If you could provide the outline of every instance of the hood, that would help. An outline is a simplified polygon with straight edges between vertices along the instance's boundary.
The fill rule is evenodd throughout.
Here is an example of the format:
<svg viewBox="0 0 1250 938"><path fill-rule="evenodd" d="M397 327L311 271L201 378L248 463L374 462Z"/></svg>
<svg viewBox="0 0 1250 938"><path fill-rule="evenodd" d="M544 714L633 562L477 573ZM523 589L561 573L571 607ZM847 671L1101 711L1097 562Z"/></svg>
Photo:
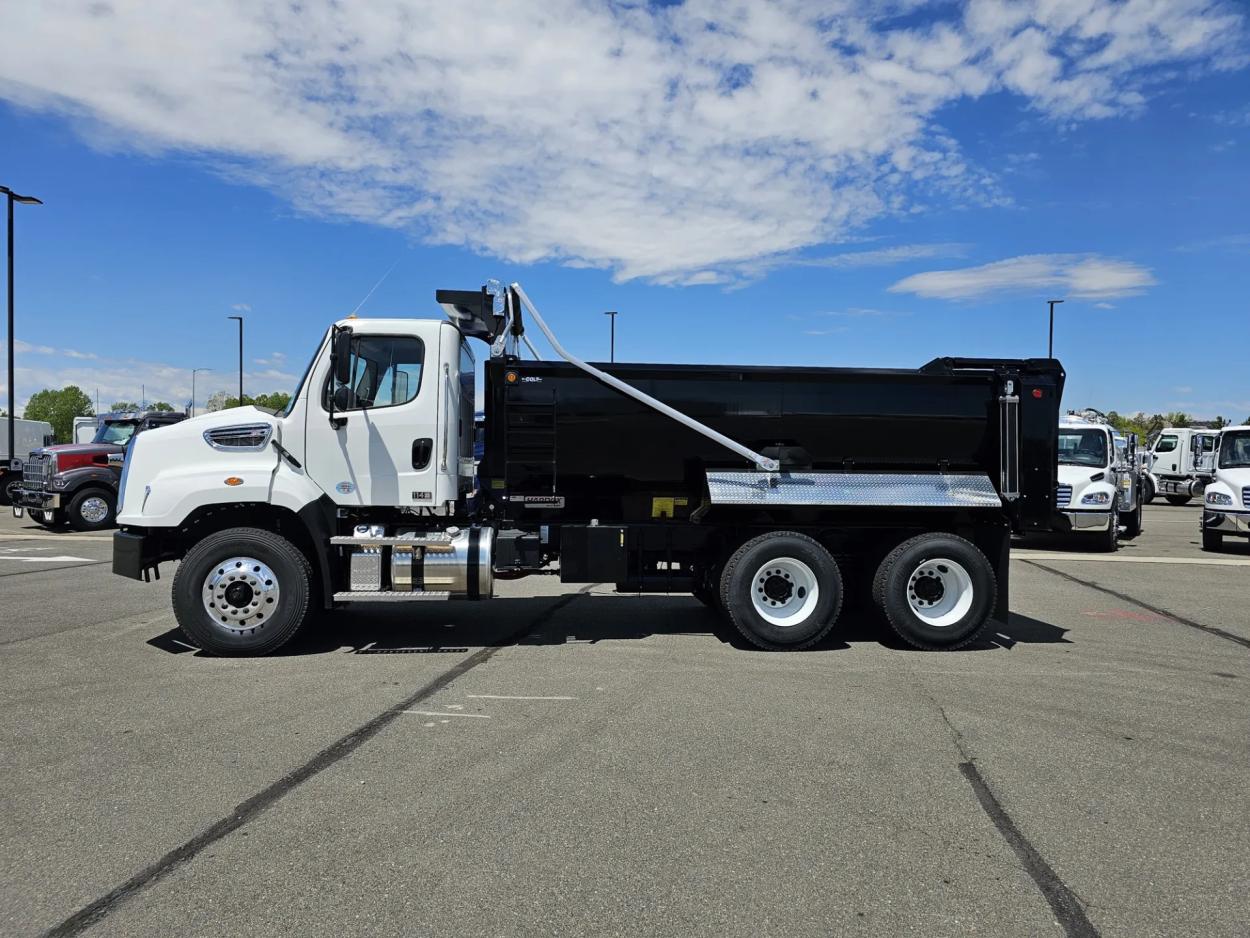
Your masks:
<svg viewBox="0 0 1250 938"><path fill-rule="evenodd" d="M1101 475L1105 481L1107 470L1088 466L1082 466L1067 464L1059 464L1057 476L1059 483L1082 487L1091 482L1093 476Z"/></svg>
<svg viewBox="0 0 1250 938"><path fill-rule="evenodd" d="M125 447L117 444L97 443L84 443L82 444L58 444L41 448L34 452L51 454L76 455L116 454L125 452Z"/></svg>

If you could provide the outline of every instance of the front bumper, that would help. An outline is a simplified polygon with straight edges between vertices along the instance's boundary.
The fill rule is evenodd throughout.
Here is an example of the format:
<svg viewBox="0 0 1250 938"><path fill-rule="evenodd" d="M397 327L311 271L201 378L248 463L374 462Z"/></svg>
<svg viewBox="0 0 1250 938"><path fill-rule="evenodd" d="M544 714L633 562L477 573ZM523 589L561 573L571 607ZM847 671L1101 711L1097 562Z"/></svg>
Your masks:
<svg viewBox="0 0 1250 938"><path fill-rule="evenodd" d="M1201 524L1202 530L1244 536L1250 536L1250 512L1217 511L1205 506Z"/></svg>
<svg viewBox="0 0 1250 938"><path fill-rule="evenodd" d="M57 493L51 493L41 490L18 487L13 492L13 505L29 509L44 510L54 510L61 507L61 495Z"/></svg>
<svg viewBox="0 0 1250 938"><path fill-rule="evenodd" d="M1111 521L1111 513L1107 511L1060 511L1055 514L1056 528L1061 531L1072 532L1105 532L1109 530Z"/></svg>

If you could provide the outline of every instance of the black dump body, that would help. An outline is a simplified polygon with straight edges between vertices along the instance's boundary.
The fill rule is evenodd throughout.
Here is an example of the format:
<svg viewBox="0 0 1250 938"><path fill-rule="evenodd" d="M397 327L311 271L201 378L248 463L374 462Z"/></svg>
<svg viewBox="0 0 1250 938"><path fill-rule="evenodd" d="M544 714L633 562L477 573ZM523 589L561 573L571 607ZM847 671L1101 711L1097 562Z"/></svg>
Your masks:
<svg viewBox="0 0 1250 938"><path fill-rule="evenodd" d="M1009 380L1020 399L1020 499L1007 511L1016 530L1048 528L1054 500L1058 417L1065 373L1057 360L938 359L916 370L631 364L595 364L603 370L750 448L782 459L782 469L845 472L978 472L1001 484L1000 399ZM486 449L478 471L488 500L505 518L556 523L685 520L706 498L706 469L755 469L740 456L566 363L492 359L486 364Z"/></svg>

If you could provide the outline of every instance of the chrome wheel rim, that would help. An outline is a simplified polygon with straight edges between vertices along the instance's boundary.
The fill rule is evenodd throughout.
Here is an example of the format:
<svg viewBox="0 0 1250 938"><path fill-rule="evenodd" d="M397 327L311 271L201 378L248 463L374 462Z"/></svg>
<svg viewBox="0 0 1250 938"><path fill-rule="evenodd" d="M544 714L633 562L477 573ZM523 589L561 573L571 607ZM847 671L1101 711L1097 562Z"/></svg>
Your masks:
<svg viewBox="0 0 1250 938"><path fill-rule="evenodd" d="M907 588L907 599L912 612L925 624L937 627L945 627L957 624L968 614L974 600L974 591L970 575L962 565L955 561L945 558L936 558L924 561L917 566L909 578Z"/></svg>
<svg viewBox="0 0 1250 938"><path fill-rule="evenodd" d="M268 622L278 610L280 595L280 586L277 577L269 567L257 559L249 557L232 557L217 564L211 568L203 583L202 598L205 611L216 626L234 632L252 631Z"/></svg>
<svg viewBox="0 0 1250 938"><path fill-rule="evenodd" d="M107 518L109 511L107 500L100 496L90 496L82 502L79 511L82 518L87 522L93 524L99 524Z"/></svg>
<svg viewBox="0 0 1250 938"><path fill-rule="evenodd" d="M807 564L795 558L783 557L774 559L759 567L751 581L751 597L754 610L763 620L780 627L793 627L807 621L814 612L819 601L819 586L815 573Z"/></svg>

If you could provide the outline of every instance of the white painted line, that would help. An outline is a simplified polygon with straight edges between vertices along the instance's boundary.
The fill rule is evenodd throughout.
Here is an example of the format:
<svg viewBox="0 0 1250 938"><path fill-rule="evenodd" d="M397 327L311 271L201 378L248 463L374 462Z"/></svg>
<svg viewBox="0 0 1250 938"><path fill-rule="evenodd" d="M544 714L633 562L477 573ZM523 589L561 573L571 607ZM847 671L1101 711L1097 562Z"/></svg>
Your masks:
<svg viewBox="0 0 1250 938"><path fill-rule="evenodd" d="M405 710L403 713L419 715L430 717L463 717L489 719L489 715L478 714L447 712L435 712L420 710Z"/></svg>
<svg viewBox="0 0 1250 938"><path fill-rule="evenodd" d="M0 556L0 560L8 560L20 562L37 563L68 562L85 562L89 563L94 562L91 558L86 558L64 555L56 556L23 557L4 554Z"/></svg>
<svg viewBox="0 0 1250 938"><path fill-rule="evenodd" d="M38 540L61 541L93 541L103 543L110 543L111 536L63 534L11 534L0 532L0 541L15 540Z"/></svg>
<svg viewBox="0 0 1250 938"><path fill-rule="evenodd" d="M1118 554L1071 553L1027 550L1013 550L1010 555L1014 559L1024 559L1058 561L1092 561L1118 563L1132 563L1250 567L1250 558L1202 558L1189 557L1129 556Z"/></svg>
<svg viewBox="0 0 1250 938"><path fill-rule="evenodd" d="M569 701L578 699L579 698L568 696L519 696L503 695L481 694L467 694L466 698L477 699L502 700L537 701Z"/></svg>

